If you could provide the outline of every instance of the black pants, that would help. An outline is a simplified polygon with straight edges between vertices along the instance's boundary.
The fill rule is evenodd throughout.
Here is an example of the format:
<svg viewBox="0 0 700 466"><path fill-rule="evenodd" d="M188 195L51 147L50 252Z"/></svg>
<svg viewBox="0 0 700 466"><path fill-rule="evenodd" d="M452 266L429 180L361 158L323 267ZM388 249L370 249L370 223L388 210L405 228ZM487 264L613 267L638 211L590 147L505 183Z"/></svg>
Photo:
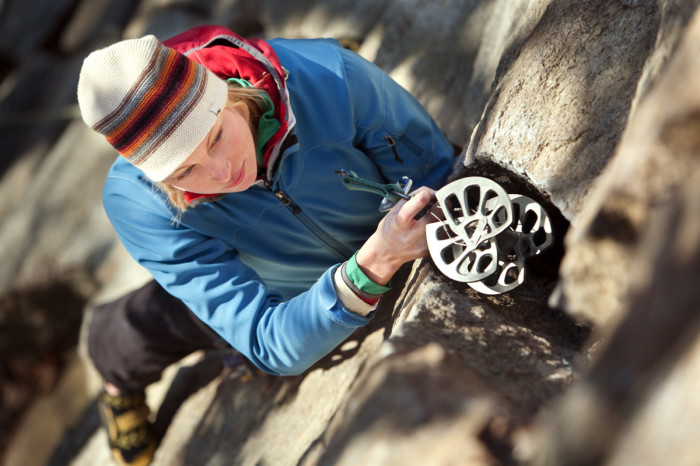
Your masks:
<svg viewBox="0 0 700 466"><path fill-rule="evenodd" d="M141 288L114 301L95 308L88 330L88 349L90 356L105 382L109 382L123 391L137 391L158 380L166 367L197 350L219 348L228 346L214 331L203 323L179 300L173 297L153 280Z"/></svg>

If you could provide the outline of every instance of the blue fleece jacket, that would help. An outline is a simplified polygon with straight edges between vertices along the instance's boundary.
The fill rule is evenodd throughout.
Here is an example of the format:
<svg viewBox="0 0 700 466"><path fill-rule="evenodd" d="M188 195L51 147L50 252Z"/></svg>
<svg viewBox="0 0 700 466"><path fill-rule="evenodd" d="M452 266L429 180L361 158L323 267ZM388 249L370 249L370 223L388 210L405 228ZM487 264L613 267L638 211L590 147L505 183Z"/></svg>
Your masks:
<svg viewBox="0 0 700 466"><path fill-rule="evenodd" d="M270 41L283 67L289 71L287 82L291 107L296 118L296 142L281 155L270 187L258 183L244 192L229 194L216 201L203 203L185 211L180 220L164 195L137 169L120 156L110 170L103 192L103 205L123 244L136 261L148 269L166 290L184 302L198 317L265 372L282 375L300 374L370 319L346 310L336 294L332 275L336 267L351 256L374 231L382 215L377 209L381 199L374 194L347 190L334 172L337 168L355 171L359 176L381 182L395 182L404 174L414 180L414 188L423 185L440 188L453 168L453 150L424 109L408 93L374 65L330 40L299 40L277 39Z"/></svg>

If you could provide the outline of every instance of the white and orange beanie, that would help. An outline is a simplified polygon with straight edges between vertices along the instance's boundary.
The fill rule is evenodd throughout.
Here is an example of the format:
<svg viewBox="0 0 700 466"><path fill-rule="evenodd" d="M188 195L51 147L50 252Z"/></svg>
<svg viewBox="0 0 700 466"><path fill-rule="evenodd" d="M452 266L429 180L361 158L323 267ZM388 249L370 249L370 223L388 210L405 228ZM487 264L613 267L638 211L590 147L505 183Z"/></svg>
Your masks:
<svg viewBox="0 0 700 466"><path fill-rule="evenodd" d="M142 38L122 41L92 53L84 60L78 84L78 100L83 119L92 129L105 136L108 142L125 158L140 169L153 181L159 182L171 175L192 153L210 131L227 100L227 84L206 68L163 44L151 35Z"/></svg>

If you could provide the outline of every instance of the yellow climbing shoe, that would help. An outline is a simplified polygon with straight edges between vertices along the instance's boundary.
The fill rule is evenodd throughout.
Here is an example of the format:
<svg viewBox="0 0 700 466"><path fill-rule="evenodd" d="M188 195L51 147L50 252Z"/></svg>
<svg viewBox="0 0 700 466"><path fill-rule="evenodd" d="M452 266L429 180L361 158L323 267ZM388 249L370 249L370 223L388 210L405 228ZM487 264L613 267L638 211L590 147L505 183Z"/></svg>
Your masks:
<svg viewBox="0 0 700 466"><path fill-rule="evenodd" d="M145 395L141 393L121 396L112 396L104 392L98 395L97 401L101 418L107 430L112 455L118 465L143 466L150 464L156 449L157 443L152 427L148 419L149 415L149 409L145 402Z"/></svg>

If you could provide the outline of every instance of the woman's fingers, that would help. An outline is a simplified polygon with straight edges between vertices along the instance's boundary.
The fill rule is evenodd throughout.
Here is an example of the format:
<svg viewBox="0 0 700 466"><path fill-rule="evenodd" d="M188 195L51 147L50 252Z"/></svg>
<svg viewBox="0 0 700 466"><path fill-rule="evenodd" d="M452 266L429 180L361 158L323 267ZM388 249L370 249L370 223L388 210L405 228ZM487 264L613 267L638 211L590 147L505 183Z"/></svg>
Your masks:
<svg viewBox="0 0 700 466"><path fill-rule="evenodd" d="M399 209L397 213L397 220L402 226L411 225L416 220L416 216L422 217L421 213L430 202L433 197L433 192L428 188L423 187L414 192L409 200L406 201L405 204L397 206Z"/></svg>

